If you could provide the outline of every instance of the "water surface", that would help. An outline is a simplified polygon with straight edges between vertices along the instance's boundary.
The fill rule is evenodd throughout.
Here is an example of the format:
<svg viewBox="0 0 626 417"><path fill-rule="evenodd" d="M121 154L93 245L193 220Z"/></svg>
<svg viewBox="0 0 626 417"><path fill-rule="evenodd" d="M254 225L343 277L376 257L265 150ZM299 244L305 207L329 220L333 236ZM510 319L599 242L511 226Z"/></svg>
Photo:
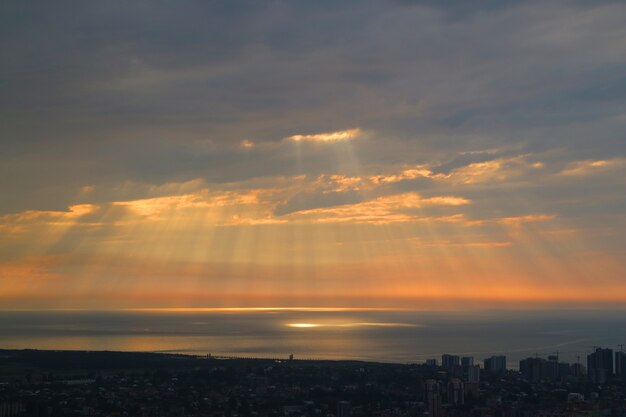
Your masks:
<svg viewBox="0 0 626 417"><path fill-rule="evenodd" d="M516 368L519 359L536 355L545 356L558 351L562 360L575 362L580 355L582 363L595 345L617 349L617 345L626 342L626 313L622 311L498 311L442 312L382 310L318 309L297 309L229 310L216 309L212 310L166 310L98 312L94 311L0 312L0 348L15 349L27 348L48 349L139 351L267 357L285 357L292 353L298 358L339 359L355 359L394 362L417 362L446 353L473 356L479 361L493 354L507 354L509 367Z"/></svg>

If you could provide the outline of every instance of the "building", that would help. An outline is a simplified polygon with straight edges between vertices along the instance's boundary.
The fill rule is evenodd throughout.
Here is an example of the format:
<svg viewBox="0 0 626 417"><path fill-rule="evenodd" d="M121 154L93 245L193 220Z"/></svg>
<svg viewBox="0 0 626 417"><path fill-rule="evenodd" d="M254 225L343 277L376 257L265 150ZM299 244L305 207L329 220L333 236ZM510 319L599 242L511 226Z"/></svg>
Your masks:
<svg viewBox="0 0 626 417"><path fill-rule="evenodd" d="M426 360L426 365L435 367L438 366L438 360L433 358Z"/></svg>
<svg viewBox="0 0 626 417"><path fill-rule="evenodd" d="M526 380L533 382L537 382L545 378L545 371L547 367L546 365L547 361L542 358L534 358L530 357L520 361L519 365L519 369Z"/></svg>
<svg viewBox="0 0 626 417"><path fill-rule="evenodd" d="M584 367L580 364L571 364L564 362L559 362L557 356L549 356L547 360L542 358L532 357L520 361L520 371L527 380L533 382L537 382L543 380L556 380L566 378L570 376L574 376L578 377L584 374Z"/></svg>
<svg viewBox="0 0 626 417"><path fill-rule="evenodd" d="M470 382L470 372L473 372L472 367L473 369L474 363L474 357L465 356L461 358L461 371L462 373L458 376L462 377L463 381Z"/></svg>
<svg viewBox="0 0 626 417"><path fill-rule="evenodd" d="M626 352L620 351L619 352L615 352L615 375L622 380L626 380Z"/></svg>
<svg viewBox="0 0 626 417"><path fill-rule="evenodd" d="M473 365L468 368L467 377L467 379L466 379L468 383L479 383L480 381L480 366L478 365Z"/></svg>
<svg viewBox="0 0 626 417"><path fill-rule="evenodd" d="M460 379L454 378L449 381L448 386L447 394L448 404L458 406L464 404L464 384Z"/></svg>
<svg viewBox="0 0 626 417"><path fill-rule="evenodd" d="M549 355L546 363L544 364L545 368L545 377L549 379L558 379L560 375L560 371L558 359L558 355Z"/></svg>
<svg viewBox="0 0 626 417"><path fill-rule="evenodd" d="M484 367L485 371L492 373L501 373L506 371L507 365L506 360L506 356L502 355L497 356L492 356L484 360Z"/></svg>
<svg viewBox="0 0 626 417"><path fill-rule="evenodd" d="M473 357L469 357L465 356L461 358L461 365L464 370L465 370L474 365L474 359Z"/></svg>
<svg viewBox="0 0 626 417"><path fill-rule="evenodd" d="M431 379L426 381L424 387L425 395L425 399L427 403L428 407L428 412L430 417L441 417L442 413L441 394L439 385L437 381Z"/></svg>
<svg viewBox="0 0 626 417"><path fill-rule="evenodd" d="M562 379L574 374L574 371L573 366L568 363L559 362L558 365L558 377Z"/></svg>
<svg viewBox="0 0 626 417"><path fill-rule="evenodd" d="M600 384L604 384L613 374L613 350L606 348L602 348L596 347L595 351L587 356L587 364L588 378L591 383Z"/></svg>
<svg viewBox="0 0 626 417"><path fill-rule="evenodd" d="M456 367L460 366L460 357L457 355L443 354L442 357L442 367L449 369L453 369Z"/></svg>
<svg viewBox="0 0 626 417"><path fill-rule="evenodd" d="M572 363L570 370L570 374L577 377L582 377L580 376L586 375L586 370L585 366L579 363L574 363L573 365Z"/></svg>

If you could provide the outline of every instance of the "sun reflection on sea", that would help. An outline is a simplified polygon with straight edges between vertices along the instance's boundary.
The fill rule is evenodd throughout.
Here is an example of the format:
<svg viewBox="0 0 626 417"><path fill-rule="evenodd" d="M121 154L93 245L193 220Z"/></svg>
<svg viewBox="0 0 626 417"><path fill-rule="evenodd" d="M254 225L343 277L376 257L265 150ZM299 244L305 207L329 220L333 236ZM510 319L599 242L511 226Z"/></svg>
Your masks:
<svg viewBox="0 0 626 417"><path fill-rule="evenodd" d="M333 323L286 323L285 326L293 328L346 328L369 327L422 327L422 325L409 323L398 323L376 322L341 322L337 323L335 322Z"/></svg>

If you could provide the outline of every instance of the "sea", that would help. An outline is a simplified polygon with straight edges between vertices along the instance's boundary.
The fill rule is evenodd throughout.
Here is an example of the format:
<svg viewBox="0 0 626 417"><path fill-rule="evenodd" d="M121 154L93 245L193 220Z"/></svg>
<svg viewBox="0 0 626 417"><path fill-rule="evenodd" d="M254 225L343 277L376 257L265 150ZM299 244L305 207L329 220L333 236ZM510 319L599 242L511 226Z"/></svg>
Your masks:
<svg viewBox="0 0 626 417"><path fill-rule="evenodd" d="M558 355L561 362L586 362L586 356L597 346L619 350L626 341L626 310L522 310L422 311L396 309L308 308L263 308L217 309L155 309L104 311L0 311L0 349L29 349L160 352L233 357L250 357L284 359L292 355L297 359L357 360L402 363L421 363L430 358L439 358L444 353L475 357L477 363L492 355L506 355L508 368L516 369L521 359L528 357Z"/></svg>

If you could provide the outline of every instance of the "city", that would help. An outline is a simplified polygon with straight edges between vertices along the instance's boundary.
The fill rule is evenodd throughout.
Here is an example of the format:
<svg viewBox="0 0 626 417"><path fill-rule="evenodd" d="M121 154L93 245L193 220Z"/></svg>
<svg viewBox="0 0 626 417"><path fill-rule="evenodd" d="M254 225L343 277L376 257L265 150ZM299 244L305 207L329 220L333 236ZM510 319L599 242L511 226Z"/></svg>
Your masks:
<svg viewBox="0 0 626 417"><path fill-rule="evenodd" d="M560 362L557 353L546 358L530 357L519 362L519 371L509 369L505 355L485 357L481 366L474 357L446 354L419 364L398 364L352 361L314 361L293 359L223 359L213 356L195 356L140 353L7 350L0 352L0 417L116 416L165 417L233 417L237 416L292 417L363 417L367 416L394 417L492 416L497 417L555 417L624 416L626 412L626 352L598 347L586 357L588 364Z"/></svg>
<svg viewBox="0 0 626 417"><path fill-rule="evenodd" d="M2 0L0 4L0 417L626 417L626 232L626 0L66 0L44 1Z"/></svg>

